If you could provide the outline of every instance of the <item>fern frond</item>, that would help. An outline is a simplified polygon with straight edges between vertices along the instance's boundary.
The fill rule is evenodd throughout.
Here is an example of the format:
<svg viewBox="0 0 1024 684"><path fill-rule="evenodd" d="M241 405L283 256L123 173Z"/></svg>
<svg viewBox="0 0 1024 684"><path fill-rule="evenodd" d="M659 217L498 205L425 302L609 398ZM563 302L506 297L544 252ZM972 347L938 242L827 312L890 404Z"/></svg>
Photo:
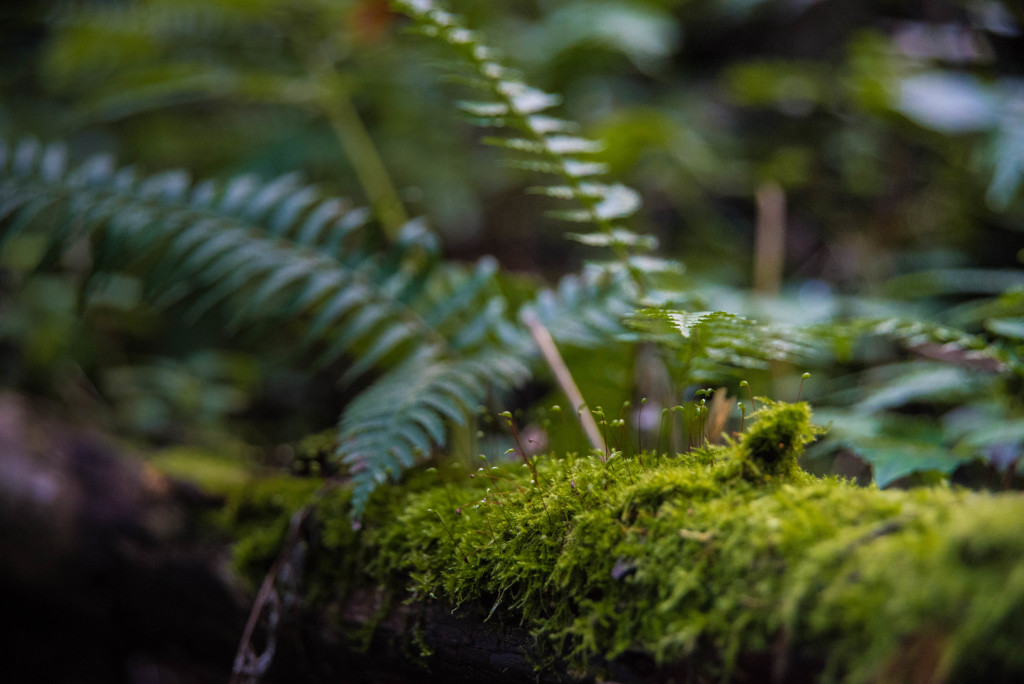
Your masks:
<svg viewBox="0 0 1024 684"><path fill-rule="evenodd" d="M578 275L569 274L563 277L555 288L541 291L534 300L525 305L520 312L520 319L529 312L547 329L559 344L588 348L598 347L622 336L626 331L622 321L633 312L633 288L628 276L616 265L593 265Z"/></svg>
<svg viewBox="0 0 1024 684"><path fill-rule="evenodd" d="M930 351L958 365L977 367L992 371L1019 370L1020 365L1015 356L1002 346L954 328L931 322L900 317L861 319L807 326L798 326L763 323L720 311L689 312L662 308L649 308L638 311L626 323L645 339L655 340L677 351L677 360L682 362L693 380L708 380L733 368L763 368L773 361L811 363L830 350L841 359L848 359L854 342L869 337L884 337L919 352Z"/></svg>
<svg viewBox="0 0 1024 684"><path fill-rule="evenodd" d="M927 321L903 317L885 317L856 319L838 324L833 324L828 327L848 336L864 336L871 335L882 336L911 345L921 344L931 342L943 344L951 344L964 349L982 350L989 346L987 341L978 336L970 334L958 329Z"/></svg>
<svg viewBox="0 0 1024 684"><path fill-rule="evenodd" d="M640 309L626 323L645 339L654 340L678 351L676 360L684 365L684 372L690 382L710 381L739 369L767 368L771 362L806 360L821 349L814 336L796 327L756 322L744 317L720 311L689 312L659 308Z"/></svg>
<svg viewBox="0 0 1024 684"><path fill-rule="evenodd" d="M1015 354L997 341L993 343L983 337L965 332L959 329L928 321L900 317L858 319L809 328L810 333L832 344L840 352L846 352L853 340L871 336L883 337L902 344L913 350L924 351L934 346L934 352L959 365L972 366L998 372L1009 369L1019 374L1024 374L1024 366Z"/></svg>
<svg viewBox="0 0 1024 684"><path fill-rule="evenodd" d="M45 225L53 250L87 234L93 242L96 271L121 270L144 264L148 296L162 306L183 295L196 295L190 303L190 320L195 320L217 306L231 308L233 325L256 324L269 316L313 318L314 322L305 344L332 342L324 362L334 361L350 348L370 346L378 327L371 325L386 320L406 327L422 344L443 345L444 336L423 321L409 305L394 295L412 280L423 276L415 265L417 254L432 249L429 243L409 239L387 257L400 263L387 265L375 246L364 214L347 212L336 200L324 199L308 187L282 194L281 186L291 187L291 178L262 184L244 176L217 188L208 184L193 185L186 175L174 172L139 178L131 169L116 170L110 162L93 160L73 170L64 169L62 148L27 142L15 149L4 169L3 206L19 212L21 220L8 226L3 236L32 228L35 217L54 222L55 231ZM317 231L307 230L313 217L322 224ZM189 284L185 292L174 292L183 282ZM300 207L294 198L304 198Z"/></svg>
<svg viewBox="0 0 1024 684"><path fill-rule="evenodd" d="M500 392L520 384L529 377L529 368L523 361L504 353L486 352L460 359L414 358L392 369L352 402L341 421L337 456L349 466L355 485L353 497L353 514L360 517L369 496L377 485L396 478L416 462L429 455L434 447L445 444L447 423L465 424L467 418L493 391Z"/></svg>
<svg viewBox="0 0 1024 684"><path fill-rule="evenodd" d="M471 78L467 81L485 94L486 100L461 103L461 107L477 125L507 129L511 133L506 137L485 138L485 142L500 146L518 155L520 164L530 169L555 175L560 179L557 184L535 188L536 192L560 199L574 201L582 209L555 212L556 216L570 221L588 223L597 228L597 234L583 239L612 248L622 264L629 264L629 248L651 249L655 243L653 238L637 236L622 225L621 220L632 216L641 206L639 195L633 189L618 183L605 183L597 180L607 169L589 157L602 149L601 143L576 135L577 124L544 113L561 103L561 98L528 85L517 74L502 63L497 52L485 44L477 33L468 29L458 17L433 0L394 0L392 4L413 19L420 33L442 41L456 50L463 65L469 68ZM642 273L630 267L629 273L640 293L646 292Z"/></svg>
<svg viewBox="0 0 1024 684"><path fill-rule="evenodd" d="M46 236L51 260L85 238L92 246L94 279L111 272L135 270L144 281L148 300L162 306L178 300L187 306L187 320L218 314L230 330L265 326L276 321L300 321L304 331L298 347L315 354L320 365L353 358L342 378L346 382L372 371L382 375L369 392L356 398L342 419L339 459L362 467L357 480L357 500L364 500L377 482L410 466L418 450L444 443L446 421L459 419L489 395L523 381L532 351L525 332L510 320L492 259L482 259L473 269L437 259L437 238L419 222L408 223L390 247L364 212L299 183L293 175L264 182L245 176L222 183L193 183L186 174L175 172L145 176L130 168L118 169L108 157L95 157L72 169L63 147L26 141L11 149L0 141L0 244L25 231Z"/></svg>

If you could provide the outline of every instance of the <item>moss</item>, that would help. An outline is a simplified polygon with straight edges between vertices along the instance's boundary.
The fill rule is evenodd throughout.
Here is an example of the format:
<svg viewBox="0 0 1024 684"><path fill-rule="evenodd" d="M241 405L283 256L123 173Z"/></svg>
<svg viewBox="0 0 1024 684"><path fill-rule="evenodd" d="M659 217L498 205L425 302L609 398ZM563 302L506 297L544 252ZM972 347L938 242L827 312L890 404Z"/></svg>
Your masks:
<svg viewBox="0 0 1024 684"><path fill-rule="evenodd" d="M981 671L994 679L1024 672L1024 658L1015 646L1024 634L1024 499L1018 496L990 496L937 489L889 492L806 475L795 464L800 451L816 434L806 405L766 404L753 428L736 443L677 456L645 454L643 459L538 458L538 484L522 465L487 466L470 477L454 468L420 474L407 489L383 491L358 534L341 516L340 499L321 511L323 547L327 557L357 559L344 583L372 582L418 601L445 600L456 606L475 602L518 618L535 633L538 653L583 669L630 651L646 652L662 663L689 657L704 674L727 678L738 669L741 655L769 651L779 659L822 660L827 678L852 681L959 680Z"/></svg>
<svg viewBox="0 0 1024 684"><path fill-rule="evenodd" d="M237 453L226 453L222 450L211 450L185 446L175 446L161 451L151 456L147 460L154 468L168 475L197 484L208 492L222 494L232 491L243 485L252 478L252 467L239 459Z"/></svg>
<svg viewBox="0 0 1024 684"><path fill-rule="evenodd" d="M762 398L763 408L753 414L754 425L744 436L739 449L744 465L744 475L749 479L780 477L792 477L802 472L797 460L806 445L813 441L821 431L811 423L811 413L807 403L786 404Z"/></svg>
<svg viewBox="0 0 1024 684"><path fill-rule="evenodd" d="M322 485L318 480L278 476L247 481L230 495L224 511L224 524L232 530L237 540L234 547L233 560L236 571L256 587L279 553L287 532L291 515L312 500L313 494Z"/></svg>

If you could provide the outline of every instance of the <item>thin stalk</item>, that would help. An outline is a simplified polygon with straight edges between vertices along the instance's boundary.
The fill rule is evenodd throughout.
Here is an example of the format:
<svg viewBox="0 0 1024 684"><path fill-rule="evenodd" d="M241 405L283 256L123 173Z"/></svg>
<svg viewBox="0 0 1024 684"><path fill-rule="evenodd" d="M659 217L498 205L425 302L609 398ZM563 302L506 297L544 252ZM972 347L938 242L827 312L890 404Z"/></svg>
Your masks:
<svg viewBox="0 0 1024 684"><path fill-rule="evenodd" d="M746 387L750 399L751 405L751 410L756 412L756 406L753 394L749 384L745 379L739 383L740 388Z"/></svg>
<svg viewBox="0 0 1024 684"><path fill-rule="evenodd" d="M582 411L585 404L582 395L560 353L549 331L533 313L527 311L523 319L548 365L551 369L558 383L572 405L580 420L593 449L602 454L607 453L607 448L595 421L593 417L589 411ZM602 456L602 461L607 459Z"/></svg>
<svg viewBox="0 0 1024 684"><path fill-rule="evenodd" d="M431 509L427 509L428 511L434 513L444 529L447 535L452 542L455 548L462 556L465 563L469 564L468 557L463 553L461 548L448 526L438 512Z"/></svg>
<svg viewBox="0 0 1024 684"><path fill-rule="evenodd" d="M659 424L658 437L656 449L656 453L659 455L663 453L661 445L661 439L665 429L665 420L667 415L671 419L670 409L664 407L661 412L661 420Z"/></svg>
<svg viewBox="0 0 1024 684"><path fill-rule="evenodd" d="M346 87L333 67L321 59L314 66L314 74L324 86L323 95L317 101L318 108L327 119L342 146L371 205L374 209L389 240L396 241L400 228L410 220L374 143L357 110Z"/></svg>
<svg viewBox="0 0 1024 684"><path fill-rule="evenodd" d="M492 539L496 539L496 535L489 519L489 515L487 514L486 507L480 509L484 516Z"/></svg>
<svg viewBox="0 0 1024 684"><path fill-rule="evenodd" d="M799 402L801 398L803 385L805 380L813 376L808 372L802 374L796 401Z"/></svg>
<svg viewBox="0 0 1024 684"><path fill-rule="evenodd" d="M521 441L520 435L515 421L511 413L507 411L499 415L506 418L511 431L517 448L511 451L517 451L529 469L533 480L533 485L540 485L540 480L538 472L534 464L527 453Z"/></svg>
<svg viewBox="0 0 1024 684"><path fill-rule="evenodd" d="M641 465L643 465L642 461L643 443L643 410L647 400L646 396L640 399L640 402L637 415L637 422L638 454L641 460Z"/></svg>

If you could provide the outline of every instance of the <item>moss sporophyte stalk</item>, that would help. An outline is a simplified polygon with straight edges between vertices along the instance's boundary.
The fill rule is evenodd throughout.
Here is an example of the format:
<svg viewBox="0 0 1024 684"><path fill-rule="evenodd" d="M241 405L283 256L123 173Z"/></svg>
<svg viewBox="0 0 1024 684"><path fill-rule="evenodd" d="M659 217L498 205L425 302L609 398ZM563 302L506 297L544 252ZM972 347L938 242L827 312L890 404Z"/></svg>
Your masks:
<svg viewBox="0 0 1024 684"><path fill-rule="evenodd" d="M680 455L644 454L643 461L616 453L605 462L592 456L534 457L538 478L523 464L484 467L473 478L453 466L412 476L402 488L375 493L359 533L339 514L348 494L340 489L322 502L318 522L323 542L310 584L316 596L337 598L359 584L381 587L413 601L444 601L457 610L476 603L520 622L533 633L536 662L590 670L627 652L645 653L659 663L688 662L697 673L726 680L739 672L750 654L769 654L780 678L792 663L817 663L824 681L979 681L976 674L1024 673L1024 656L1015 639L1024 633L1024 502L1019 496L959 492L944 488L889 492L811 476L798 466L799 453L819 433L808 406L759 400L747 431L725 446L705 446Z"/></svg>

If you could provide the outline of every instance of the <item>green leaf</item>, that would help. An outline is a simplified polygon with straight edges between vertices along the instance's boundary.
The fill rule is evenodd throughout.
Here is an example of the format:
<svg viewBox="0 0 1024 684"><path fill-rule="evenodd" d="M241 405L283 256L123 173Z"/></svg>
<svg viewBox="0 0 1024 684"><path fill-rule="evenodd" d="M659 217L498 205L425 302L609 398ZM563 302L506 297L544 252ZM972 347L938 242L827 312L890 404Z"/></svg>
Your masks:
<svg viewBox="0 0 1024 684"><path fill-rule="evenodd" d="M306 211L317 203L321 197L314 187L307 186L291 194L280 204L267 224L269 234L277 236L286 236L292 231Z"/></svg>
<svg viewBox="0 0 1024 684"><path fill-rule="evenodd" d="M940 364L927 364L921 363L909 367L893 367L886 373L887 381L883 387L873 392L856 404L854 408L860 412L872 413L903 406L916 401L951 401L972 393L977 390L980 384L988 383L990 379L962 368Z"/></svg>
<svg viewBox="0 0 1024 684"><path fill-rule="evenodd" d="M397 348L403 343L413 338L417 331L411 326L404 323L395 323L384 332L376 336L370 348L360 354L357 360L348 367L339 381L342 385L347 385L374 367L383 357Z"/></svg>
<svg viewBox="0 0 1024 684"><path fill-rule="evenodd" d="M499 117L507 115L510 109L508 104L501 102L480 102L462 101L457 103L457 106L464 111L476 117L487 118Z"/></svg>
<svg viewBox="0 0 1024 684"><path fill-rule="evenodd" d="M343 324L340 329L340 333L331 340L326 351L321 355L316 365L321 367L334 361L360 340L368 336L372 329L388 318L391 312L381 306L363 307L354 314L351 321Z"/></svg>
<svg viewBox="0 0 1024 684"><path fill-rule="evenodd" d="M337 291L317 316L308 330L305 339L305 344L311 344L321 337L328 329L336 324L351 311L370 296L370 290L361 283L355 283Z"/></svg>
<svg viewBox="0 0 1024 684"><path fill-rule="evenodd" d="M961 465L975 459L973 455L956 452L944 445L909 441L876 439L857 443L854 450L872 466L875 483L880 487L884 487L901 478L919 472L935 471L949 476Z"/></svg>
<svg viewBox="0 0 1024 684"><path fill-rule="evenodd" d="M993 333L1005 337L1017 340L1024 340L1024 317L1016 317L1014 318L990 319L985 321L986 328Z"/></svg>
<svg viewBox="0 0 1024 684"><path fill-rule="evenodd" d="M567 233L566 237L585 245L602 247L617 246L631 247L652 250L657 248L657 239L651 236L642 235L623 229L616 229L608 233L588 233L584 234L574 233Z"/></svg>

